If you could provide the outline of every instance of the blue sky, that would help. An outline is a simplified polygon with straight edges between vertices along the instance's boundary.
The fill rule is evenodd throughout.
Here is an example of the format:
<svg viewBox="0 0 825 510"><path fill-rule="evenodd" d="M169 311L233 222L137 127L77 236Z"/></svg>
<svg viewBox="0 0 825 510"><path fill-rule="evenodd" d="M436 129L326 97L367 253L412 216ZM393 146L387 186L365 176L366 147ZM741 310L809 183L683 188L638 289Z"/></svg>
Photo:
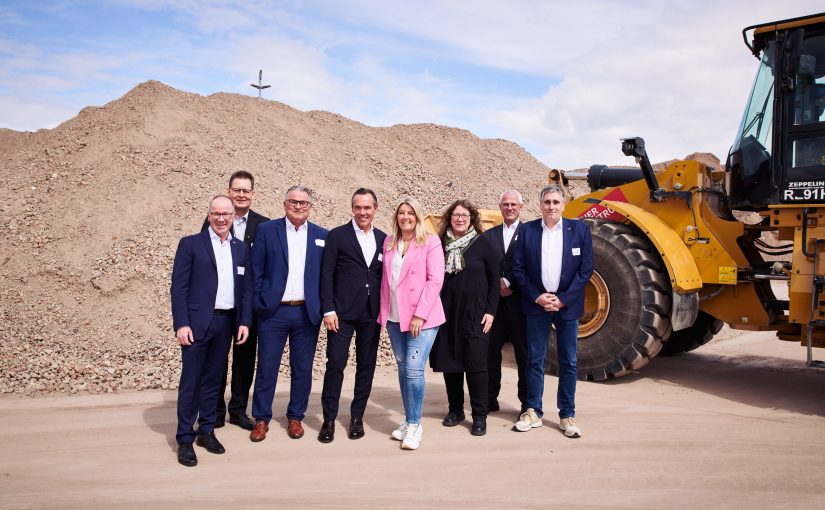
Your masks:
<svg viewBox="0 0 825 510"><path fill-rule="evenodd" d="M101 105L118 98L140 82L155 79L182 90L204 94L227 92L255 95L258 69L264 69L265 96L302 110L328 110L372 126L429 122L467 129L483 138L505 138L521 145L550 167L566 169L586 167L593 163L630 164L619 152L619 138L643 135L653 161L680 158L692 152L713 152L723 160L735 134L757 63L742 43L741 30L747 25L813 13L824 10L820 1L694 0L462 1L446 0L250 1L186 0L32 1L0 0L0 127L22 130L48 129L76 115L84 106Z"/></svg>

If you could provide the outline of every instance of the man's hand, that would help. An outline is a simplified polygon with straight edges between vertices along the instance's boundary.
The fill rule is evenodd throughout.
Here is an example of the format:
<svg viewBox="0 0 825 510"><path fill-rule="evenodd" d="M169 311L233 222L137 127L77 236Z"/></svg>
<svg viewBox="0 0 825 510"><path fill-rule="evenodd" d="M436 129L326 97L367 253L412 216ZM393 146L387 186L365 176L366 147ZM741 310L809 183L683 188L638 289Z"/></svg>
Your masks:
<svg viewBox="0 0 825 510"><path fill-rule="evenodd" d="M192 344L194 340L191 328L187 326L181 326L176 332L176 337L178 341L181 346L188 346Z"/></svg>
<svg viewBox="0 0 825 510"><path fill-rule="evenodd" d="M536 299L536 303L543 308L546 312L555 312L559 310L558 304L561 303L555 294L551 293L543 293Z"/></svg>
<svg viewBox="0 0 825 510"><path fill-rule="evenodd" d="M494 316L490 314L484 314L482 318L481 323L483 326L483 333L486 333L485 334L489 332L493 324L494 318Z"/></svg>
<svg viewBox="0 0 825 510"><path fill-rule="evenodd" d="M423 319L414 315L411 321L409 331L413 338L417 338L420 333L424 323L424 319Z"/></svg>
<svg viewBox="0 0 825 510"><path fill-rule="evenodd" d="M500 278L500 296L503 297L507 297L513 294L512 290L507 286L507 285L504 278Z"/></svg>
<svg viewBox="0 0 825 510"><path fill-rule="evenodd" d="M323 321L325 326L329 331L336 332L338 331L339 325L337 314L333 313L323 317Z"/></svg>
<svg viewBox="0 0 825 510"><path fill-rule="evenodd" d="M248 340L249 334L249 328L246 326L240 325L236 337L236 345L242 345Z"/></svg>

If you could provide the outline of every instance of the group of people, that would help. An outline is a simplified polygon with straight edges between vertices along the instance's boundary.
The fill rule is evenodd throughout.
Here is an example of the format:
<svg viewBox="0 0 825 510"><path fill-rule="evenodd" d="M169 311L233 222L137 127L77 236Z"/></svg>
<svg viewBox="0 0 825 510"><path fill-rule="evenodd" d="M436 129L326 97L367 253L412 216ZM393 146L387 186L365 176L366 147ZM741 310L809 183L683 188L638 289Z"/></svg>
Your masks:
<svg viewBox="0 0 825 510"><path fill-rule="evenodd" d="M391 434L403 449L414 450L421 445L426 362L444 377L449 409L441 424L450 428L464 422L464 379L469 393L472 435L485 435L487 414L499 410L498 396L501 388L501 350L504 342L511 341L518 368L518 396L521 408L513 429L522 433L541 426L545 360L551 327L555 328L559 373L558 401L560 428L567 437L582 436L575 422L576 350L578 319L583 314L584 290L593 270L589 229L582 222L562 218L566 193L557 185L548 185L539 192L541 218L525 223L519 219L524 200L516 189L501 194L502 224L484 232L477 206L465 199L454 201L442 215L437 235L425 229L423 208L415 198L405 197L396 205L388 235L372 225L378 210L378 198L372 190L360 187L351 197L352 220L329 231L309 221L314 195L306 186L291 186L284 195L284 216L273 221L251 210L254 193L254 176L242 170L231 175L226 193L212 197L201 233L181 238L175 257L171 289L174 330L182 350L182 367L178 398L178 462L189 467L198 464L193 443L214 454L226 451L213 432L224 425L228 409L229 422L250 431L250 440L257 443L267 437L281 358L289 341L290 395L286 412L288 437L301 438L312 383L312 366L321 324L327 329L326 366L321 397L323 423L317 437L321 443L333 442L346 361L354 335L356 370L347 437L357 440L365 435L363 419L371 391L381 328L386 328L396 361L405 419ZM228 406L224 402L230 345L233 350L231 396ZM254 380L252 419L247 414L249 394Z"/></svg>

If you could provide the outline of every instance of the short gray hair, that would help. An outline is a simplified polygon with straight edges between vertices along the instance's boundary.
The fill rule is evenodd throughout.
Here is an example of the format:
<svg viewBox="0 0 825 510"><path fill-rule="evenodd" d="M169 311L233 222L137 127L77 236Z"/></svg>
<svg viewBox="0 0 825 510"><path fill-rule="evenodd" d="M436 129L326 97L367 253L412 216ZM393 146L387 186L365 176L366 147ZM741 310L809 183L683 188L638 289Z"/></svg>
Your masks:
<svg viewBox="0 0 825 510"><path fill-rule="evenodd" d="M561 197L562 204L566 202L566 198L565 193L561 186L557 184L551 184L544 186L539 194L539 202L542 202L544 200L544 196L549 193L558 193Z"/></svg>
<svg viewBox="0 0 825 510"><path fill-rule="evenodd" d="M305 192L308 196L310 204L312 204L314 199L314 193L312 189L302 184L298 184L290 187L284 194L284 201L286 201L290 192L294 191L298 191Z"/></svg>
<svg viewBox="0 0 825 510"><path fill-rule="evenodd" d="M499 202L501 203L505 194L514 194L517 196L517 200L519 204L523 204L523 198L521 194L518 190L514 189L508 189L510 190L506 190L501 193Z"/></svg>

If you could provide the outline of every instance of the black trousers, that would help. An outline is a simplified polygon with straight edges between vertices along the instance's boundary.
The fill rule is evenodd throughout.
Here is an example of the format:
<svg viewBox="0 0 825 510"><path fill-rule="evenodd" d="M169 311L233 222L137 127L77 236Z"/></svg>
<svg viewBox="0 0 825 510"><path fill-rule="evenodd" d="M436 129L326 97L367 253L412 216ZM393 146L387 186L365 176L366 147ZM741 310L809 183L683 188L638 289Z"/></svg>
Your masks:
<svg viewBox="0 0 825 510"><path fill-rule="evenodd" d="M449 411L459 414L463 414L464 400L464 392L463 383L466 376L469 395L470 398L472 417L485 417L487 414L487 393L488 375L486 371L480 371L476 372L443 372L447 392Z"/></svg>
<svg viewBox="0 0 825 510"><path fill-rule="evenodd" d="M232 367L231 396L228 406L229 416L237 416L246 415L248 406L250 389L254 379L258 337L257 328L253 326L250 330L249 337L245 343L237 346L235 337L237 330L233 331L232 348ZM218 419L224 419L227 409L224 398L229 363L227 355L222 372L222 376L217 398L216 414Z"/></svg>
<svg viewBox="0 0 825 510"><path fill-rule="evenodd" d="M527 394L525 372L527 359L526 322L525 316L520 312L512 311L505 306L499 305L491 332L488 355L488 399L491 403L497 401L501 387L501 378L502 350L503 344L507 341L512 342L517 367L518 381L517 385L518 391L517 395L521 405L521 412L526 409Z"/></svg>
<svg viewBox="0 0 825 510"><path fill-rule="evenodd" d="M355 345L356 367L354 394L350 409L352 417L362 418L370 395L374 376L380 331L380 326L374 317L364 317L356 320L344 320L339 318L339 327L337 332L328 332L326 353L327 360L322 392L322 405L324 421L332 421L336 419L339 411L339 403L343 380L353 333L355 334Z"/></svg>

